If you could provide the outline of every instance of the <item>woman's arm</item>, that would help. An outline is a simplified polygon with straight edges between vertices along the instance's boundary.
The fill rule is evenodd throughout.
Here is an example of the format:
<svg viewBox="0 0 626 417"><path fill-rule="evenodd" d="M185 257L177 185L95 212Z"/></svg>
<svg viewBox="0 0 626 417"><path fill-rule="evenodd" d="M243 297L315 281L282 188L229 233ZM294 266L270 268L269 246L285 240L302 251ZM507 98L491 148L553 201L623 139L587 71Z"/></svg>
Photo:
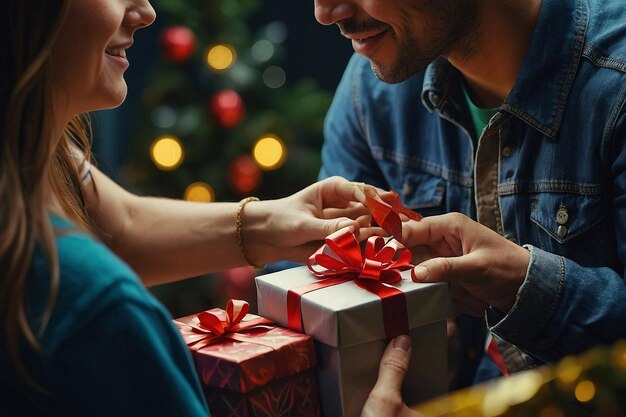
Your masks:
<svg viewBox="0 0 626 417"><path fill-rule="evenodd" d="M236 237L236 219L239 203L197 203L171 199L137 196L123 189L96 168L91 168L93 181L84 184L85 196L89 212L95 222L98 236L106 245L135 269L146 285L154 285L246 264ZM314 184L291 196L281 199L247 203L242 214L242 235L248 257L257 265L284 259L302 262L319 246L321 240L334 231L346 226L359 227L353 218L366 212L363 207L352 202L362 200L361 191L345 179L334 177Z"/></svg>

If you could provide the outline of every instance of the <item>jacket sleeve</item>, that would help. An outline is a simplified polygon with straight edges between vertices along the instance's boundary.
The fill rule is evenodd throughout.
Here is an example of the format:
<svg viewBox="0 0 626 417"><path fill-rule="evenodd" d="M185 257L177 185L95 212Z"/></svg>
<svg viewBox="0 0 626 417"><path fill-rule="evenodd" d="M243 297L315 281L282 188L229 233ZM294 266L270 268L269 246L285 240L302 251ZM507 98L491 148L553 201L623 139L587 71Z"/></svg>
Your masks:
<svg viewBox="0 0 626 417"><path fill-rule="evenodd" d="M623 113L616 119L615 128L603 147L604 151L603 159L607 174L606 190L612 201L605 209L615 229L615 250L621 264L617 266L601 266L587 267L564 257L543 250L537 247L528 246L531 256L526 278L519 291L516 303L506 315L492 309L487 312L487 322L493 333L543 361L554 362L565 356L579 353L594 346L610 344L626 336L626 288L624 266L626 262L626 118ZM586 244L593 245L599 243L591 240Z"/></svg>

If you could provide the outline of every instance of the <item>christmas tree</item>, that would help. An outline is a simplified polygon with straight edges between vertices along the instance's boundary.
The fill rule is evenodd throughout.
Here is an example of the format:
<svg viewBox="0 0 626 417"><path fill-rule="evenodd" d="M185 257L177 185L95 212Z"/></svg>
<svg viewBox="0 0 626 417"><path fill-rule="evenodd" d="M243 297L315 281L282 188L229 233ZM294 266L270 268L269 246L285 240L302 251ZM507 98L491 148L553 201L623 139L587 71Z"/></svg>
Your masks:
<svg viewBox="0 0 626 417"><path fill-rule="evenodd" d="M131 163L125 171L125 182L138 192L199 201L234 201L252 193L264 199L281 197L300 189L314 181L318 172L323 119L331 98L330 92L321 90L312 80L299 80L291 84L281 64L287 58L283 45L287 35L285 26L279 22L270 23L252 33L246 19L260 6L259 0L161 0L156 3L162 19L167 21L159 34L160 59L154 64L141 99L141 111L134 136Z"/></svg>
<svg viewBox="0 0 626 417"><path fill-rule="evenodd" d="M159 15L158 39L159 55L147 73L137 115L129 142L129 156L121 180L128 188L139 194L164 196L204 202L221 201L237 201L245 196L254 195L264 199L283 197L304 187L315 181L320 164L323 119L331 100L331 92L322 89L311 79L290 80L282 65L288 58L284 44L288 35L285 24L275 21L254 29L248 19L262 4L257 0L160 0L153 3ZM222 299L232 296L246 298L254 305L253 270L245 268L219 273L213 280L198 279L153 289L174 315L189 314L210 306L223 304Z"/></svg>

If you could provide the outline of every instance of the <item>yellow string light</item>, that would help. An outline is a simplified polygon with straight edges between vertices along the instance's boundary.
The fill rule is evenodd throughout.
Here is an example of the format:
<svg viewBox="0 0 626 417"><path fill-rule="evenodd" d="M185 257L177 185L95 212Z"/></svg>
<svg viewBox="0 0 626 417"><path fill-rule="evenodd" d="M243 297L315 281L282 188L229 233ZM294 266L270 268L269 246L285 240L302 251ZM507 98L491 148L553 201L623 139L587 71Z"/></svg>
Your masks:
<svg viewBox="0 0 626 417"><path fill-rule="evenodd" d="M218 44L208 47L205 55L206 63L210 69L216 72L223 72L232 66L236 60L236 51L231 45L225 44Z"/></svg>
<svg viewBox="0 0 626 417"><path fill-rule="evenodd" d="M566 357L559 363L557 367L555 372L558 379L562 384L566 386L573 383L578 379L583 369L583 368L579 361L575 358L570 357Z"/></svg>
<svg viewBox="0 0 626 417"><path fill-rule="evenodd" d="M286 147L283 141L277 136L272 134L268 134L261 137L255 142L252 153L255 160L261 169L268 171L280 168L286 160Z"/></svg>
<svg viewBox="0 0 626 417"><path fill-rule="evenodd" d="M540 413L538 417L564 417L563 412L563 411L559 409L559 408L552 404L550 404L543 408Z"/></svg>
<svg viewBox="0 0 626 417"><path fill-rule="evenodd" d="M188 201L203 202L211 202L215 201L215 194L213 189L210 185L203 182L196 182L189 185L186 189L184 193L184 199Z"/></svg>
<svg viewBox="0 0 626 417"><path fill-rule="evenodd" d="M152 144L150 150L150 155L153 162L160 170L167 171L173 170L179 167L183 160L184 156L184 150L181 141L177 138L173 136L164 136L156 139Z"/></svg>
<svg viewBox="0 0 626 417"><path fill-rule="evenodd" d="M591 381L585 380L578 383L574 391L575 396L578 401L583 402L588 402L592 400L595 396L596 390L595 384Z"/></svg>
<svg viewBox="0 0 626 417"><path fill-rule="evenodd" d="M611 361L613 365L618 371L622 372L626 371L626 341L617 341L613 347L611 351Z"/></svg>

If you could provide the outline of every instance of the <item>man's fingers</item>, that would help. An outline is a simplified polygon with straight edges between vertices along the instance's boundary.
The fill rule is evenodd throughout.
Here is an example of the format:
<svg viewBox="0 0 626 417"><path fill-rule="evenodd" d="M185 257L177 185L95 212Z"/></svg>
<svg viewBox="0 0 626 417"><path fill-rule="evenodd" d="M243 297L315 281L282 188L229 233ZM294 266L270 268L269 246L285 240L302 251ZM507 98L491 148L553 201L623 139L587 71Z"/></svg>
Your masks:
<svg viewBox="0 0 626 417"><path fill-rule="evenodd" d="M476 264L471 261L472 255L464 255L466 256L447 258L434 258L423 262L415 267L411 272L413 282L450 282L451 290L451 295L456 313L463 313L478 317L482 317L489 304L483 300L469 293L461 282L467 282L472 276L476 276Z"/></svg>
<svg viewBox="0 0 626 417"><path fill-rule="evenodd" d="M463 281L476 275L477 271L484 271L484 268L481 266L484 262L477 256L473 254L468 254L463 256L443 257L433 258L425 261L413 268L412 273L412 279L416 282L431 282L454 281Z"/></svg>
<svg viewBox="0 0 626 417"><path fill-rule="evenodd" d="M393 339L386 348L380 363L378 379L366 402L362 411L361 417L421 417L421 415L409 409L404 402L401 395L401 386L406 375L408 369L411 352L410 338L404 334Z"/></svg>
<svg viewBox="0 0 626 417"><path fill-rule="evenodd" d="M386 394L396 393L400 395L401 386L407 372L410 358L411 344L410 338L405 335L400 335L393 339L386 349L381 360L378 378L374 390L384 390Z"/></svg>

